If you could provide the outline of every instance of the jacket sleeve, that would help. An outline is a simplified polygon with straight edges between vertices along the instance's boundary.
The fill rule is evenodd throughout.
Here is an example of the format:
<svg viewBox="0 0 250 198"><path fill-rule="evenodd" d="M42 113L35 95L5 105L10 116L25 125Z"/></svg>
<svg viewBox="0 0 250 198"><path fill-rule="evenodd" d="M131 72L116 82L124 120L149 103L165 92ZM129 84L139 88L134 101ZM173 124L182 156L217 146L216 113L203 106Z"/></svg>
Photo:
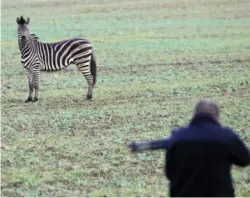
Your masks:
<svg viewBox="0 0 250 198"><path fill-rule="evenodd" d="M230 147L230 159L232 163L238 166L244 167L250 165L250 151L249 149L240 137L235 133L234 132L233 137L230 142L229 149Z"/></svg>
<svg viewBox="0 0 250 198"><path fill-rule="evenodd" d="M135 143L137 142L133 142L127 146L130 148L132 152L138 152L146 150L151 150L166 149L164 150L168 149L170 142L169 138L166 138L162 139L154 140L150 141L142 142Z"/></svg>
<svg viewBox="0 0 250 198"><path fill-rule="evenodd" d="M162 149L167 149L169 145L169 139L167 138L163 139L161 139L155 140L150 142L150 148L151 150Z"/></svg>
<svg viewBox="0 0 250 198"><path fill-rule="evenodd" d="M179 130L177 129L172 131L171 132L171 136L168 138L159 139L151 141L144 143L144 146L142 142L141 146L144 147L142 146L146 147L146 149L152 150L163 149L167 150L169 148L170 144L170 140L176 132L177 131Z"/></svg>
<svg viewBox="0 0 250 198"><path fill-rule="evenodd" d="M169 144L169 139L167 138L162 139L154 140L146 142L138 143L138 150L152 150L163 149L167 149Z"/></svg>
<svg viewBox="0 0 250 198"><path fill-rule="evenodd" d="M158 139L150 141L140 142L136 143L134 142L128 145L132 152L137 152L145 150L157 150L162 149L166 150L168 149L170 145L170 141L173 136L177 130L173 130L172 132L171 130L171 136L167 138Z"/></svg>

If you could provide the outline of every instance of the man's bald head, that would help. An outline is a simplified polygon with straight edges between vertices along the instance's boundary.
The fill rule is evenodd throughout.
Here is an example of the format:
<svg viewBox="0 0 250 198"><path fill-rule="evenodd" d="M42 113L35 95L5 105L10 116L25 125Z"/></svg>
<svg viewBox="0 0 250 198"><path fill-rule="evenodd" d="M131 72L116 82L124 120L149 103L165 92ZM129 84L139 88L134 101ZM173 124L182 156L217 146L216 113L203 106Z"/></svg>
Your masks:
<svg viewBox="0 0 250 198"><path fill-rule="evenodd" d="M206 114L211 116L217 120L219 119L220 111L219 106L210 99L201 99L196 105L194 111L195 116L197 114Z"/></svg>

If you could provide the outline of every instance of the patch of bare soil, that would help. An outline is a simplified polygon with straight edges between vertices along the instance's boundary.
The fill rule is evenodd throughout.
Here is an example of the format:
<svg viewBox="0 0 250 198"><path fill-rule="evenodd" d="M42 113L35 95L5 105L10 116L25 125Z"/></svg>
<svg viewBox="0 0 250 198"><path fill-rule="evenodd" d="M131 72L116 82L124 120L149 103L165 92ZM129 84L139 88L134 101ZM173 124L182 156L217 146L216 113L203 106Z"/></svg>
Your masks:
<svg viewBox="0 0 250 198"><path fill-rule="evenodd" d="M206 63L213 64L224 64L225 62L226 61L218 60L208 60L206 61L194 61L178 62L171 63L170 65L181 66L199 64L197 65L202 65ZM233 63L239 63L250 62L250 59L232 59L226 62Z"/></svg>
<svg viewBox="0 0 250 198"><path fill-rule="evenodd" d="M32 2L27 3L23 2L22 4L18 3L9 3L5 5L3 3L2 7L3 9L16 8L24 8L28 6L31 8L52 7L57 7L69 6L69 1L65 0L54 0L52 1L44 1L36 2L30 3ZM70 3L70 5L75 4L81 1L77 0L71 0Z"/></svg>
<svg viewBox="0 0 250 198"><path fill-rule="evenodd" d="M209 2L211 1L204 2L194 1L196 2L182 1L172 1L172 2L161 4L148 4L150 3L144 4L132 4L127 6L122 9L130 11L133 10L150 10L155 8L160 9L174 9L194 7L214 7L221 6L236 5L240 3L240 2L224 1L217 1ZM241 1L242 3L247 2L245 1Z"/></svg>

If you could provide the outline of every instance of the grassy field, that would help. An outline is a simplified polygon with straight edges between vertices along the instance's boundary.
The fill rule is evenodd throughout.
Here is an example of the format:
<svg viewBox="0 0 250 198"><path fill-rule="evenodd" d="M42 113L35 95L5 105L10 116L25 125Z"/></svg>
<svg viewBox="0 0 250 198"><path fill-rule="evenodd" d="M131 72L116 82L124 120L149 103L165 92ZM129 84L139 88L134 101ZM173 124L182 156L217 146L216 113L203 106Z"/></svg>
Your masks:
<svg viewBox="0 0 250 198"><path fill-rule="evenodd" d="M21 4L16 0L2 0L1 51L1 196L168 196L168 182L163 174L164 162L164 151L133 154L125 147L131 140L148 140L168 136L173 128L188 123L191 118L192 109L198 98L211 97L222 106L222 124L232 126L249 145L250 139L250 0L167 0L142 1L124 0L119 1L111 0L100 1L80 0L23 0ZM29 29L37 34L42 42L52 42L73 37L83 37L91 41L95 49L98 68L97 86L94 90L93 102L86 102L87 84L85 79L72 64L67 70L57 73L41 73L40 102L24 104L24 100L28 97L28 89L26 73L20 63L20 56L17 44L16 18L22 15L31 18ZM234 167L232 172L237 196L250 196L250 168L242 169Z"/></svg>

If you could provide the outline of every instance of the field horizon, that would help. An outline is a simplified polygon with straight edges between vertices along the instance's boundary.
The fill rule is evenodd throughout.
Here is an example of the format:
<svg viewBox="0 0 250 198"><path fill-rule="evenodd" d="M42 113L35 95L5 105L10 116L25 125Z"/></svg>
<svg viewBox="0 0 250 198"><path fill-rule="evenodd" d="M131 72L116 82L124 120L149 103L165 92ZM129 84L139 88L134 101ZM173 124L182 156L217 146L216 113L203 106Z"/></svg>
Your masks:
<svg viewBox="0 0 250 198"><path fill-rule="evenodd" d="M145 141L169 136L172 129L186 124L190 121L195 103L202 98L211 98L221 106L221 123L234 129L249 147L250 140L250 1L224 0L189 0L157 0L153 1L111 0L100 1L78 0L63 1L33 0L25 0L20 3L16 0L8 1L2 1L1 49L1 196L47 196L128 196L159 196L168 196L168 181L164 175L165 151L156 151L131 154L126 145L132 141ZM41 42L54 42L75 37L86 38L92 43L97 61L97 81L92 101L86 101L87 83L85 79L77 70L76 65L71 65L65 70L54 73L41 72L39 101L35 103L23 103L28 96L28 83L25 69L21 66L17 38L16 17L30 17L29 30L37 35ZM250 168L232 167L236 197L250 197Z"/></svg>

